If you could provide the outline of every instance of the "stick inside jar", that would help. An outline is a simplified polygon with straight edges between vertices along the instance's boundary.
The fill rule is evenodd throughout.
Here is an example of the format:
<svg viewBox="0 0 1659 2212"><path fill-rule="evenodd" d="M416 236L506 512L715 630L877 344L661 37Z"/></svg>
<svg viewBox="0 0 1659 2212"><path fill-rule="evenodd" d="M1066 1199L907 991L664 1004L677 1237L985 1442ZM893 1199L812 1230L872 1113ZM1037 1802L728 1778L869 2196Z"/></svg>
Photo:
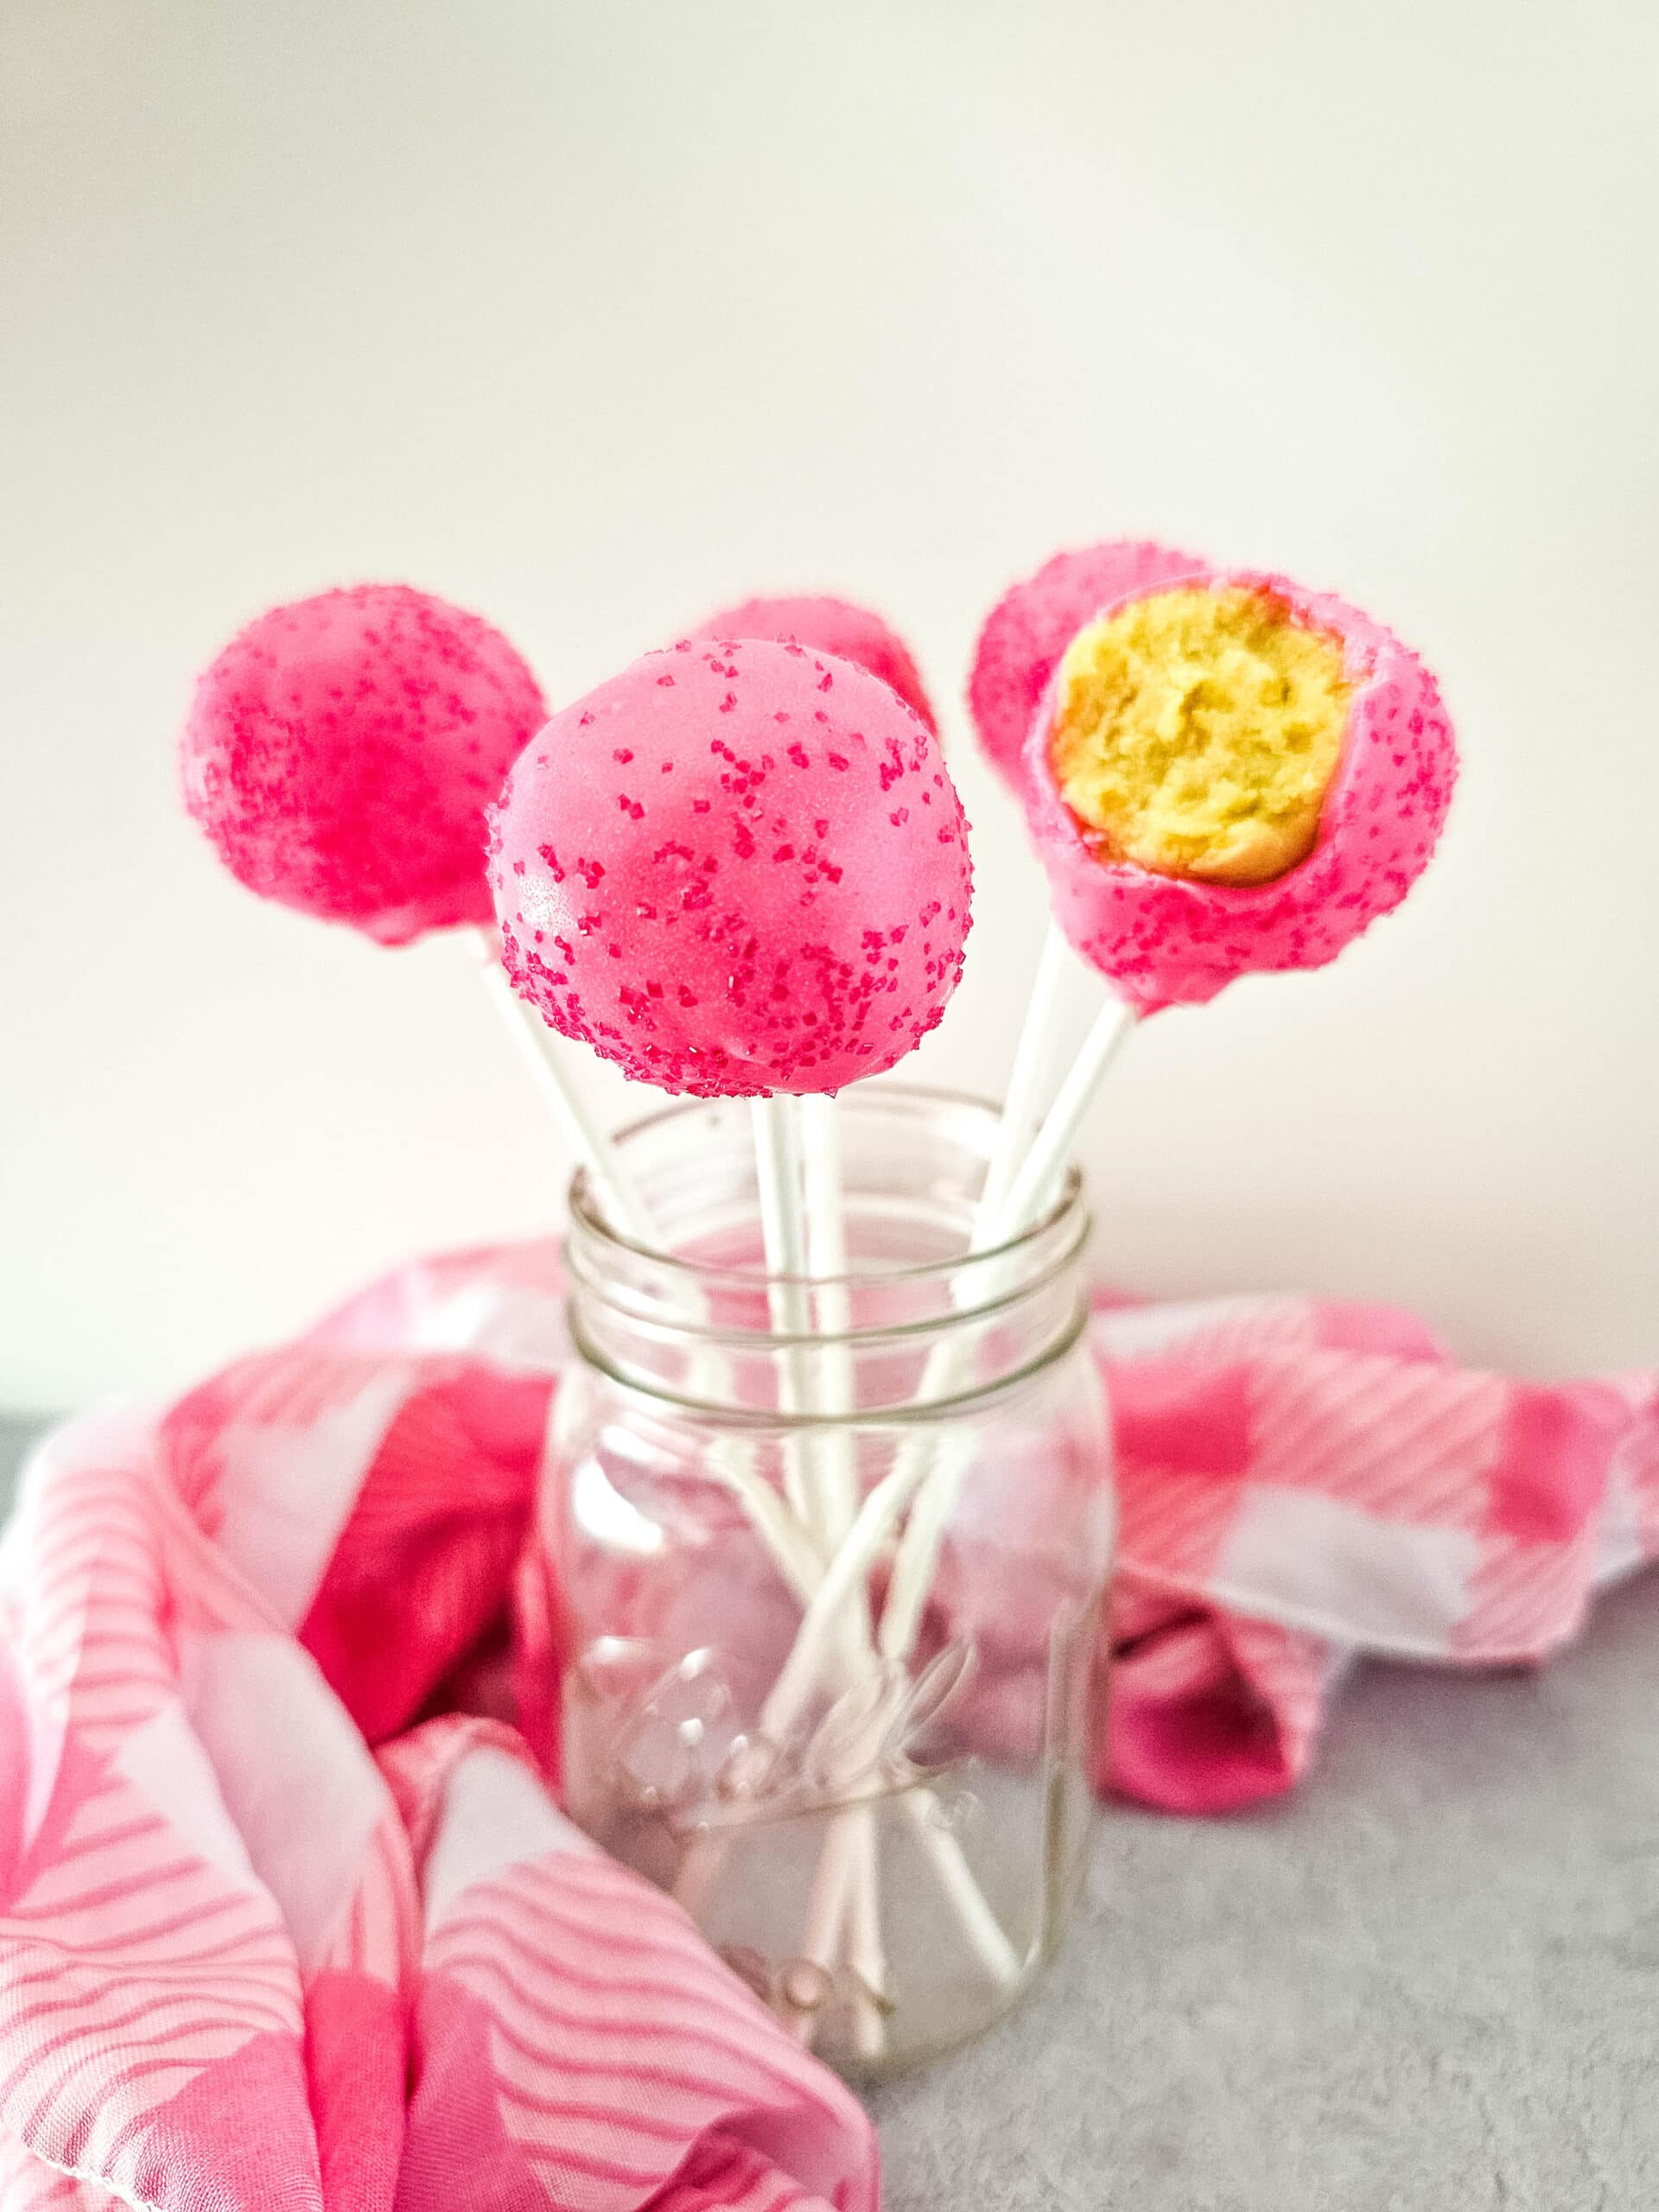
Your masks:
<svg viewBox="0 0 1659 2212"><path fill-rule="evenodd" d="M848 1338L853 1326L839 1115L835 1097L815 1096L802 1103L803 1210L815 1330L819 1341L817 1409L831 1418L821 1433L824 1524L835 1547L847 1541L858 1498L858 1439L849 1417L855 1412L855 1372ZM881 1932L880 1864L876 1811L866 1802L834 1815L824 1856L824 1902L815 1887L806 1935L805 1953L826 1964L843 1958L852 1969L855 2039L861 2059L874 2060L885 2048L886 1955ZM862 1656L873 1652L868 1592L861 1588L853 1597L852 1640Z"/></svg>
<svg viewBox="0 0 1659 2212"><path fill-rule="evenodd" d="M774 1743L786 1741L799 1723L807 1700L830 1668L840 1677L874 1673L883 1662L872 1637L868 1577L883 1547L885 1523L868 1512L858 1483L856 1432L845 1417L853 1411L854 1370L845 1338L852 1321L846 1273L845 1208L835 1101L809 1099L802 1198L806 1243L780 1237L781 1256L809 1259L823 1361L810 1409L829 1421L812 1440L821 1450L813 1472L796 1476L808 1487L819 1526L836 1531L823 1578L808 1604L788 1662L763 1708L760 1732ZM868 1959L880 1955L880 1897L875 1815L868 1804L847 1808L832 1820L810 1910L806 1955L826 1967L842 1962L842 1954ZM897 1801L984 1970L1001 1985L1017 1980L1024 1964L983 1896L958 1839L938 1823L929 1792L908 1788ZM757 1160L766 1175L794 1155L793 1139L762 1128L779 1114L791 1123L798 1102L772 1099L757 1107ZM788 1214L783 1192L775 1192L773 1218ZM789 1323L799 1322L799 1306L779 1301ZM870 1497L879 1497L894 1480L891 1473ZM900 1450L900 1461L915 1448L908 1442Z"/></svg>
<svg viewBox="0 0 1659 2212"><path fill-rule="evenodd" d="M804 1579L773 1549L808 1618L822 1624L823 1639L814 1638L806 1695L817 1689L842 1699L880 1674L864 1576L849 1569L861 1556L864 1510L859 1487L853 1364L846 1338L851 1322L838 1137L832 1100L777 1098L755 1104L757 1182L774 1325L783 1335L780 1398L824 1424L785 1435L783 1483L814 1529L837 1531L826 1563ZM822 1861L807 1902L803 1955L836 1980L846 1976L855 1994L855 2032L861 2057L879 2056L887 1992L880 1934L879 1819L874 1802L849 1803L830 1812ZM998 1986L1015 1981L1025 1965L986 1900L958 1840L937 1821L930 1792L908 1788L894 1801L982 1969ZM702 1909L727 1859L727 1840L713 1833L692 1845L676 1885L676 1895L694 1914ZM790 1742L804 1713L804 1694L783 1719L776 1684L763 1707L758 1733L766 1743ZM822 2016L803 2012L800 2024L810 2034ZM821 1341L810 1348L799 1340L810 1325ZM797 1281L804 1262L817 1282Z"/></svg>
<svg viewBox="0 0 1659 2212"><path fill-rule="evenodd" d="M788 1734L820 1671L824 1648L837 1634L838 1608L861 1592L902 1520L876 1642L887 1665L909 1664L942 1549L972 1457L972 1444L959 1428L938 1435L923 1426L904 1442L887 1476L870 1492L833 1556L768 1702L765 1725L775 1737ZM969 1240L969 1253L991 1252L1036 1224L1052 1199L1078 1128L1134 1024L1133 1010L1115 999L1100 1011L1041 1123L1033 1129L1063 1007L1069 958L1058 930L1051 926L1041 956ZM955 1861L947 1884L982 1955L1004 1980L1018 1975L1019 1962L984 1901L956 1838L941 1839ZM940 1340L925 1364L917 1398L922 1407L950 1395L970 1382L978 1340L969 1332ZM854 1871L842 1866L839 1909L849 1917L855 1899ZM826 1886L823 1913L835 1911L835 1891ZM973 1296L989 1299L995 1284L976 1285Z"/></svg>

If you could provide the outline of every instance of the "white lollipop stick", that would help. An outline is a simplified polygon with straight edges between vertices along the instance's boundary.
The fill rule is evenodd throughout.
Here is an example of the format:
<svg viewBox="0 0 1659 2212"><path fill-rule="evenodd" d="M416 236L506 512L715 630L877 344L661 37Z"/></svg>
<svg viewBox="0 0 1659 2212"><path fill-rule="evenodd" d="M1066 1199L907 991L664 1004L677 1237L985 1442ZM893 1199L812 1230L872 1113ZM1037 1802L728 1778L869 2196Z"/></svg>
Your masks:
<svg viewBox="0 0 1659 2212"><path fill-rule="evenodd" d="M834 1097L815 1094L801 1101L800 1133L803 1140L805 1255L807 1271L814 1280L810 1296L819 1346L816 1411L844 1416L855 1411L853 1357L845 1339L852 1326L851 1304L847 1282L848 1263L839 1122ZM849 1428L832 1428L824 1433L824 1477L833 1542L844 1537L856 1508L856 1441Z"/></svg>
<svg viewBox="0 0 1659 2212"><path fill-rule="evenodd" d="M886 2048L886 2026L879 1999L886 1999L888 1965L881 1936L878 1889L880 1858L874 1813L866 1806L852 1814L849 1827L851 1862L842 1880L850 1899L847 1915L847 1947L855 1983L855 2033L860 2056L868 2061L879 2057Z"/></svg>
<svg viewBox="0 0 1659 2212"><path fill-rule="evenodd" d="M818 1347L814 1409L840 1418L820 1433L821 1470L826 1535L831 1546L843 1542L850 1529L857 1501L857 1441L844 1417L855 1412L855 1369L845 1338L852 1327L839 1119L834 1096L814 1094L802 1103L805 1243ZM810 1902L804 1955L832 1967L844 1960L852 1971L855 2038L861 2056L873 2059L885 2045L885 2026L873 1994L886 1987L886 1960L880 1933L874 1816L868 1806L857 1806L832 1821ZM848 1647L866 1662L873 1656L868 1599L861 1586L853 1594Z"/></svg>
<svg viewBox="0 0 1659 2212"><path fill-rule="evenodd" d="M467 933L478 957L486 986L575 1154L588 1173L613 1223L637 1243L661 1252L667 1247L647 1203L618 1149L594 1119L569 1069L564 1046L534 1008L516 995L499 961L498 944L491 931L482 928ZM820 1554L799 1522L752 1464L752 1454L734 1446L711 1454L709 1468L736 1497L787 1584L803 1604L809 1600L821 1574ZM724 1378L723 1365L713 1353L705 1356L716 1388Z"/></svg>
<svg viewBox="0 0 1659 2212"><path fill-rule="evenodd" d="M810 1317L804 1279L807 1270L804 1217L800 1099L787 1094L776 1094L751 1101L756 1164L758 1198L769 1285L768 1294L774 1326L789 1336L805 1338L810 1332ZM785 1376L785 1395L793 1391L796 1378ZM803 1410L804 1395L791 1409Z"/></svg>
<svg viewBox="0 0 1659 2212"><path fill-rule="evenodd" d="M1052 919L1048 925L1032 987L1031 996L1015 1047L997 1134L976 1205L970 1250L982 1249L989 1239L986 1232L1000 1214L1022 1156L1038 1126L1051 1049L1051 1039L1066 985L1071 954L1064 934Z"/></svg>
<svg viewBox="0 0 1659 2212"><path fill-rule="evenodd" d="M1001 1243L1039 1220L1048 1193L1063 1172L1080 1127L1108 1071L1135 1027L1136 1014L1128 1002L1113 999L1096 1017L1017 1173L986 1243Z"/></svg>
<svg viewBox="0 0 1659 2212"><path fill-rule="evenodd" d="M1078 1058L1084 1074L1069 1094L1066 1083L1033 1145L1033 1155L1042 1145L1053 1164L1029 1179L1038 1192L1034 1203L1025 1197L1026 1178L1014 1173L1033 1122L1047 1068L1051 1035L1064 993L1069 955L1062 932L1051 923L1015 1053L1002 1118L976 1211L969 1249L979 1253L1005 1242L1041 1216L1083 1114L1131 1025L1130 1009L1115 1003L1102 1011ZM882 1543L912 1493L916 1501L897 1550L879 1636L882 1656L904 1662L911 1655L943 1541L971 1454L967 1437L953 1431L936 1451L925 1432L902 1448L887 1480L870 1494L860 1532L843 1541L825 1579L856 1570L860 1588ZM1016 1977L1020 1964L952 1837L931 1854L982 1956L1003 1981ZM776 1725L787 1726L790 1705L805 1694L819 1662L811 1651L814 1606L809 1610L776 1689ZM971 1348L945 1339L938 1345L925 1367L920 1395L924 1402L956 1387L971 1363ZM849 1919L857 1907L855 1858L842 1870L842 1891L851 1891ZM822 1643L829 1624L822 1612L815 1633Z"/></svg>
<svg viewBox="0 0 1659 2212"><path fill-rule="evenodd" d="M562 1043L536 1009L517 996L500 962L499 944L493 931L481 927L467 932L478 959L485 984L579 1160L588 1171L607 1212L629 1238L654 1250L665 1249L648 1205L611 1140L594 1121L569 1071Z"/></svg>
<svg viewBox="0 0 1659 2212"><path fill-rule="evenodd" d="M832 1557L768 1700L766 1726L776 1739L791 1726L811 1688L834 1626L834 1612L855 1583L863 1580L898 1521L925 1482L936 1476L941 1486L934 1504L918 1526L900 1580L897 1560L881 1624L880 1648L890 1657L908 1654L932 1576L939 1542L966 1465L967 1447L961 1432L953 1432L940 1447L924 1427L899 1452L888 1474L863 1498L850 1535ZM1134 1010L1116 999L1097 1018L995 1217L976 1222L975 1248L989 1251L1036 1221L1099 1083L1135 1024ZM923 1405L965 1381L974 1346L942 1340L926 1363L919 1396Z"/></svg>
<svg viewBox="0 0 1659 2212"><path fill-rule="evenodd" d="M766 1700L762 1719L762 1732L772 1741L786 1740L818 1677L841 1610L865 1579L901 1513L928 1471L928 1448L926 1440L920 1452L902 1446L890 1471L864 1497L848 1536L831 1555L817 1588L804 1611L791 1649Z"/></svg>
<svg viewBox="0 0 1659 2212"><path fill-rule="evenodd" d="M810 1353L804 1341L810 1332L811 1319L804 1277L806 1270L802 1204L802 1168L798 1099L780 1093L751 1102L759 1206L768 1283L767 1296L773 1331L791 1340L783 1350L779 1383L779 1408L786 1414L804 1414L810 1405ZM785 1433L781 1440L785 1491L798 1518L822 1544L827 1537L823 1505L802 1437Z"/></svg>
<svg viewBox="0 0 1659 2212"><path fill-rule="evenodd" d="M1107 1072L1134 1027L1136 1015L1128 1003L1114 1000L1100 1011L1001 1205L988 1218L976 1223L976 1248L990 1249L1035 1224L1050 1204L1081 1124ZM912 1649L947 1528L954 1512L970 1455L960 1432L950 1435L928 1483L920 1490L898 1548L880 1630L880 1649L887 1656L906 1659Z"/></svg>
<svg viewBox="0 0 1659 2212"><path fill-rule="evenodd" d="M800 1101L782 1096L754 1103L756 1160L768 1273L784 1278L772 1286L774 1319L789 1336L804 1335L811 1319L810 1293L801 1278L808 1255L803 1213ZM880 1955L874 1887L859 1876L874 1860L874 1841L857 1834L867 1813L836 1821L809 1908L808 1956L834 1949L842 1912L851 1914L854 1948L873 1964ZM923 1796L908 1792L900 1802L988 1971L1002 1982L1016 1978L1021 1963L987 1904L955 1838L936 1826ZM833 1648L838 1678L873 1661L861 1576L836 1570L857 1541L851 1530L836 1529L828 1568L802 1616L818 1615L825 1630L823 1647L815 1653L814 1671ZM826 1530L836 1481L821 1483L785 1454L785 1481L798 1486L808 1525ZM844 1236L839 1188L830 1189L823 1155L819 1155L816 1195L820 1204L820 1249L833 1257L837 1236ZM813 1408L813 1376L805 1359L785 1359L785 1394L801 1410ZM683 1902L710 1878L707 1858L695 1852L678 1887ZM761 1723L765 1733L781 1687L770 1693ZM830 1436L824 1440L832 1453L852 1441ZM850 1465L844 1474L849 1499L856 1487ZM867 2019L860 2022L861 2041L871 2038L873 2029Z"/></svg>

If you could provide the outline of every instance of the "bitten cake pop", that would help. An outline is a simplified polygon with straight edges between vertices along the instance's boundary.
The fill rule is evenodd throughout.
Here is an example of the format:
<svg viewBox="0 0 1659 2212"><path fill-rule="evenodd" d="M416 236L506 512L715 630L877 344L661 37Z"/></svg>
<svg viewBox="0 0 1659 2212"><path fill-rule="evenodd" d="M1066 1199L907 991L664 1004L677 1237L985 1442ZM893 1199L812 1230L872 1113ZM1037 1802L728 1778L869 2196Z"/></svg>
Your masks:
<svg viewBox="0 0 1659 2212"><path fill-rule="evenodd" d="M1003 780L1018 793L1023 791L1022 754L1032 717L1050 682L1054 668L1076 632L1103 608L1128 594L1204 571L1200 558L1149 541L1112 540L1056 555L1033 575L1012 587L993 608L980 632L969 686L969 709L984 751Z"/></svg>
<svg viewBox="0 0 1659 2212"><path fill-rule="evenodd" d="M830 595L753 598L718 613L691 633L695 641L752 638L785 643L791 641L852 663L887 682L936 734L938 724L914 661L905 644L879 614ZM1084 613L1092 613L1103 601L1096 594Z"/></svg>
<svg viewBox="0 0 1659 2212"><path fill-rule="evenodd" d="M886 683L846 660L759 639L701 646L690 641L651 654L555 716L516 765L493 819L491 877L511 980L556 1030L588 1043L634 1080L702 1096L823 1092L890 1068L937 1023L961 973L972 878L962 808L930 730Z"/></svg>
<svg viewBox="0 0 1659 2212"><path fill-rule="evenodd" d="M1175 1003L1203 1003L1242 973L1321 966L1403 897L1431 856L1457 775L1453 734L1431 674L1389 631L1336 596L1313 594L1280 576L1203 567L1174 584L1154 584L1122 596L1072 637L1029 729L1025 760L1028 817L1051 884L1056 916L1071 943L1143 1014Z"/></svg>
<svg viewBox="0 0 1659 2212"><path fill-rule="evenodd" d="M332 591L272 609L243 629L200 678L180 754L185 803L233 874L254 892L323 919L348 923L384 944L402 944L429 930L492 920L484 862L484 809L498 794L508 768L546 716L537 680L509 642L483 620L404 584L372 584Z"/></svg>
<svg viewBox="0 0 1659 2212"><path fill-rule="evenodd" d="M1058 939L1052 927L1014 1059L1015 1073L974 1226L973 1248L987 1249L1030 1227L1052 1203L1084 1116L1138 1017L1179 1001L1203 1002L1247 970L1319 966L1403 896L1429 857L1444 818L1457 766L1451 728L1429 674L1389 632L1338 599L1309 594L1278 576L1219 570L1140 546L1141 578L1071 634L1030 722L1023 758L1027 810L1065 935L1114 985L1028 1141L1035 1096L1020 1079L1045 1055L1057 1005ZM961 1476L947 1453L910 1471L916 1497L896 1549L881 1624L882 1650L902 1659L914 1646Z"/></svg>

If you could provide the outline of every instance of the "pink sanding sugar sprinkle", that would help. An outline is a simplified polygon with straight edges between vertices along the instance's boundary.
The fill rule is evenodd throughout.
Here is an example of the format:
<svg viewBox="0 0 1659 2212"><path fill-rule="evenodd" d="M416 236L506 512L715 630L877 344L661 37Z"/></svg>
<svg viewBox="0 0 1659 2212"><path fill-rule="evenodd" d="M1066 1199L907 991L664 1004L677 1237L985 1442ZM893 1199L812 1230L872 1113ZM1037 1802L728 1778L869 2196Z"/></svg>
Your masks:
<svg viewBox="0 0 1659 2212"><path fill-rule="evenodd" d="M271 610L242 630L200 678L180 754L185 803L232 872L251 890L321 918L349 923L384 944L404 943L428 930L493 919L486 871L485 810L547 711L537 679L509 642L484 620L404 584L370 585L332 591Z"/></svg>
<svg viewBox="0 0 1659 2212"><path fill-rule="evenodd" d="M1056 555L1033 575L1011 588L993 608L980 633L969 687L969 709L983 749L995 770L1016 793L1023 792L1022 753L1033 717L1058 663L1077 631L1109 604L1206 571L1199 558L1149 541L1115 540Z"/></svg>
<svg viewBox="0 0 1659 2212"><path fill-rule="evenodd" d="M715 615L691 633L695 639L757 639L798 644L855 664L883 680L918 715L930 730L937 734L938 721L912 654L891 627L875 613L832 596L755 597Z"/></svg>
<svg viewBox="0 0 1659 2212"><path fill-rule="evenodd" d="M1096 836L1082 823L1058 790L1048 756L1056 695L1053 677L1031 724L1024 757L1027 817L1049 879L1055 915L1074 947L1111 980L1142 1015L1177 1003L1205 1003L1241 974L1320 967L1404 897L1434 850L1458 774L1454 734L1431 673L1391 632L1337 596L1311 593L1278 575L1187 564L1182 579L1215 589L1238 587L1272 595L1299 621L1343 640L1346 679L1355 684L1340 758L1323 807L1317 842L1306 859L1271 882L1245 888L1170 876L1101 858ZM1161 579L1124 592L1100 613L1169 587Z"/></svg>
<svg viewBox="0 0 1659 2212"><path fill-rule="evenodd" d="M972 885L964 817L931 733L881 680L850 663L799 646L753 640L701 646L690 640L644 658L555 716L516 765L492 820L491 874L509 977L556 1031L589 1044L636 1081L703 1096L823 1092L891 1068L938 1022L961 974Z"/></svg>

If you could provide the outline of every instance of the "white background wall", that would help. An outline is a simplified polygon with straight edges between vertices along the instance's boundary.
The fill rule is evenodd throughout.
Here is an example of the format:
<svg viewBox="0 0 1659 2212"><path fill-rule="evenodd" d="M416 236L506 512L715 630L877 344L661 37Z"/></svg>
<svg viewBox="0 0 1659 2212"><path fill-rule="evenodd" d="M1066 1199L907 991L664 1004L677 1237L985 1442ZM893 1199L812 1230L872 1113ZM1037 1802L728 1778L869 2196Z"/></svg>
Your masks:
<svg viewBox="0 0 1659 2212"><path fill-rule="evenodd" d="M874 601L910 633L949 718L981 874L969 981L921 1065L938 1080L998 1085L1044 912L1015 823L969 748L959 700L976 623L1002 585L1061 543L1141 530L1333 585L1380 612L1439 665L1466 743L1467 776L1440 858L1408 908L1322 976L1245 982L1212 1008L1154 1022L1115 1077L1090 1140L1107 1272L1145 1290L1282 1285L1416 1301L1471 1356L1546 1371L1659 1358L1659 544L1654 369L1659 38L1643 0L953 4L490 0L488 4L9 0L0 10L0 1402L47 1405L164 1387L293 1325L401 1254L551 1224L564 1165L461 957L441 944L395 957L253 902L226 879L175 807L169 749L194 667L261 605L343 579L408 575L498 619L563 698L732 595L820 583Z"/></svg>

